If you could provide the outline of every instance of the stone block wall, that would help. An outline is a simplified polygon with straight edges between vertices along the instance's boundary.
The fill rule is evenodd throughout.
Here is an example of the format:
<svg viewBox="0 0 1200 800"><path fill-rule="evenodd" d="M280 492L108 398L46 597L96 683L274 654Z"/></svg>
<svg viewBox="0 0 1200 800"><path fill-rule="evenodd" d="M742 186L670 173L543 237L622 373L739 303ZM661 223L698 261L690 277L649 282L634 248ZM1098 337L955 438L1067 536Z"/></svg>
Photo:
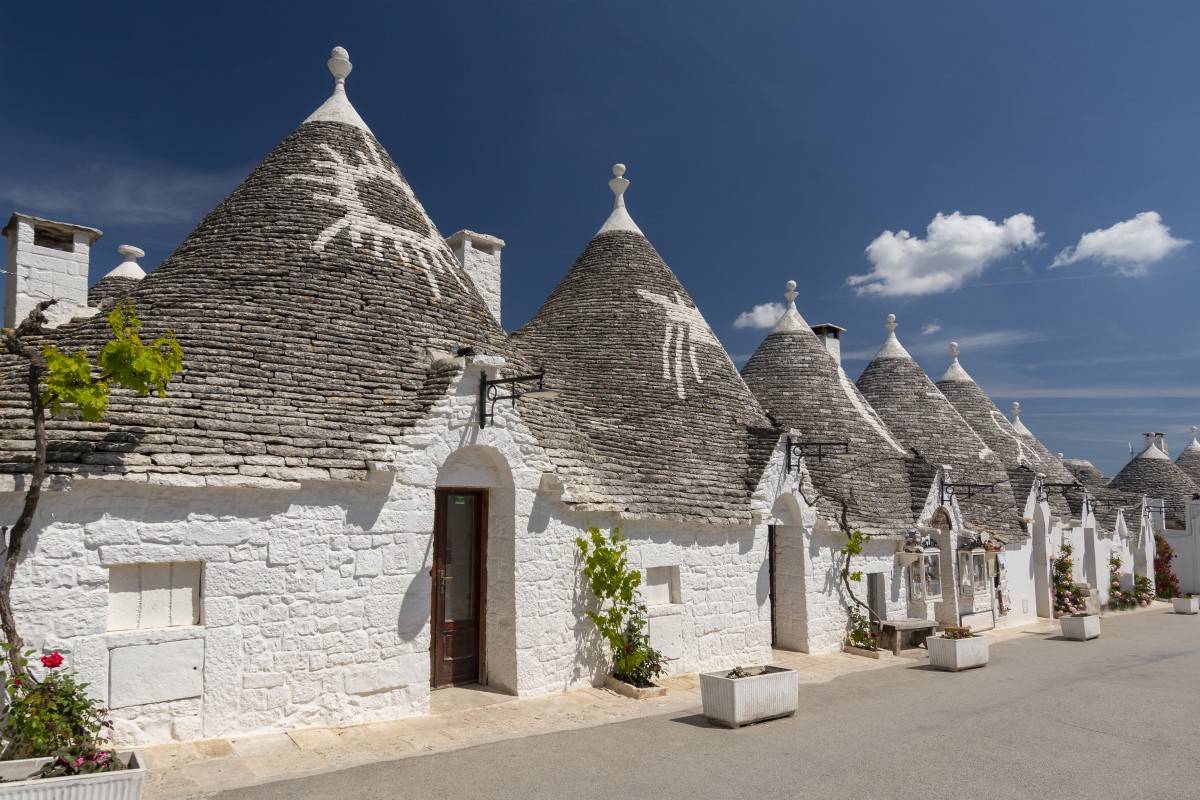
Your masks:
<svg viewBox="0 0 1200 800"><path fill-rule="evenodd" d="M122 481L78 481L72 491L46 493L14 587L14 604L21 631L32 647L61 650L98 698L113 706L118 741L134 744L312 725L386 719L425 711L428 691L428 601L416 578L426 541L377 524L378 511L390 501L386 487L308 483L299 491L154 487ZM202 607L199 624L109 631L109 570L116 565L200 562ZM0 495L0 517L15 517L17 495ZM148 676L159 676L161 685L147 686Z"/></svg>

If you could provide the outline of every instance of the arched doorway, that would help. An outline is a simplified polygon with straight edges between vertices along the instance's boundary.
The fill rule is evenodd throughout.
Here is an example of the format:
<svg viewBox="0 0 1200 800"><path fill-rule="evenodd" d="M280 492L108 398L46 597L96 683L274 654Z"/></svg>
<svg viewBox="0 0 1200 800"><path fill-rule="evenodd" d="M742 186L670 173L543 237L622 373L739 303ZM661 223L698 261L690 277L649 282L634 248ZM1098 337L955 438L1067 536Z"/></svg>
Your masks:
<svg viewBox="0 0 1200 800"><path fill-rule="evenodd" d="M514 533L515 492L511 469L501 453L492 447L470 446L453 451L439 469L435 495L431 619L431 684L432 688L473 683L488 684L515 691L516 684L515 632Z"/></svg>

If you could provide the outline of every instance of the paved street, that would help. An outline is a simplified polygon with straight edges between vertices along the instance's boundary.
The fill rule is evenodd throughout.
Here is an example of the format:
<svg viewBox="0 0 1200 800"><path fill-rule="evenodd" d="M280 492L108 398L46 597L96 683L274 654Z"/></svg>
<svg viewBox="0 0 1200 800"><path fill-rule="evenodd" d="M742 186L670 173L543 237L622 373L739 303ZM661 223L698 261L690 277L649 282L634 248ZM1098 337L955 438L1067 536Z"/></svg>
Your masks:
<svg viewBox="0 0 1200 800"><path fill-rule="evenodd" d="M501 742L457 751L366 766L219 794L222 800L364 797L387 798L581 798L646 797L660 799L816 797L825 798L1156 798L1163 800L1200 797L1200 619L1158 611L1104 619L1103 637L1090 643L1070 642L1038 632L994 644L989 668L955 675L932 671L923 663L899 659L893 668L856 673L825 684L801 686L800 712L794 718L733 731L708 726L698 710Z"/></svg>

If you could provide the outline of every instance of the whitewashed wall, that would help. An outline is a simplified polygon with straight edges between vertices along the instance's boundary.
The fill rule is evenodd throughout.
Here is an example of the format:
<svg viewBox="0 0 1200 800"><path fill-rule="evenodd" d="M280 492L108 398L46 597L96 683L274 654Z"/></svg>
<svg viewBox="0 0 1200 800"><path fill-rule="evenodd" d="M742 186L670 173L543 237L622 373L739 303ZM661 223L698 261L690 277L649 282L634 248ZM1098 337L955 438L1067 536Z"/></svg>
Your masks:
<svg viewBox="0 0 1200 800"><path fill-rule="evenodd" d="M777 563L776 583L777 592L781 595L799 590L803 592L803 604L794 606L803 608L804 616L787 618L787 638L781 638L780 645L813 654L839 651L845 641L850 601L838 576L838 551L845 545L845 536L839 531L796 529L802 533L803 550L797 554L795 550L796 536L786 539L792 555L787 562L796 565L795 555L801 555L800 571L803 585L797 587L795 581L797 571L793 565L789 570L785 584ZM888 619L905 618L908 614L907 588L904 571L895 564L896 540L873 539L865 544L863 554L855 558L852 568L864 572L864 579L854 585L854 592L863 602L867 601L867 574L883 572Z"/></svg>
<svg viewBox="0 0 1200 800"><path fill-rule="evenodd" d="M115 481L77 481L72 491L46 493L14 587L14 604L21 631L32 646L60 650L101 700L138 703L113 709L120 741L134 743L215 736L248 731L388 718L425 711L428 688L428 593L416 579L425 542L401 533L394 518L404 504L378 485L306 484L298 491L251 489L191 489ZM203 605L200 625L108 633L109 566L165 562L203 562ZM0 517L14 518L18 497L0 494Z"/></svg>
<svg viewBox="0 0 1200 800"><path fill-rule="evenodd" d="M607 653L583 613L587 602L574 538L588 527L621 524L635 567L668 567L676 579L676 595L651 607L650 635L679 672L767 662L771 653L767 525L689 525L576 514L564 502L546 456L511 409L499 408L495 423L480 431L475 422L479 367L470 367L395 453L390 467L367 482L304 482L298 489L166 486L128 480L77 480L70 491L45 494L13 591L21 630L34 648L60 649L100 699L113 705L119 742L140 744L307 726L354 723L426 713L429 705L432 535L436 486L489 490L485 656L487 682L509 692L532 695L598 682L607 669ZM141 630L109 630L110 568L118 565L200 562L202 607L199 624ZM778 491L788 485L778 450L754 502L764 520ZM174 597L169 586L142 594L151 618ZM0 519L16 518L20 496L0 492ZM126 611L116 625L127 629L139 617Z"/></svg>

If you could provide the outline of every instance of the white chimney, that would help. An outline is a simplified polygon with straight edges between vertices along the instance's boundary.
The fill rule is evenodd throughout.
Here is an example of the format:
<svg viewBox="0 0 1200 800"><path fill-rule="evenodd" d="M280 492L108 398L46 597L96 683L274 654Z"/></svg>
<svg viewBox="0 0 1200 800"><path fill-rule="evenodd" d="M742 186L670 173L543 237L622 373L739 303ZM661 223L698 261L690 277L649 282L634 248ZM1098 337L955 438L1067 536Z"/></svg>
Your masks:
<svg viewBox="0 0 1200 800"><path fill-rule="evenodd" d="M96 312L87 305L90 245L103 234L94 228L53 221L15 212L2 232L8 239L8 253L3 327L18 326L39 301L55 298L59 303L46 311L51 328L75 317L92 315Z"/></svg>
<svg viewBox="0 0 1200 800"><path fill-rule="evenodd" d="M496 237L467 230L460 230L447 238L446 242L469 276L497 323L501 324L501 250L506 245L504 241Z"/></svg>
<svg viewBox="0 0 1200 800"><path fill-rule="evenodd" d="M1150 448L1154 443L1154 434L1150 432L1143 432L1144 441L1143 450Z"/></svg>
<svg viewBox="0 0 1200 800"><path fill-rule="evenodd" d="M1154 441L1157 448L1165 454L1169 455L1165 441L1165 434L1162 432L1154 432Z"/></svg>
<svg viewBox="0 0 1200 800"><path fill-rule="evenodd" d="M840 365L841 361L840 348L840 336L847 330L831 323L823 323L811 326L811 330L821 341L826 350L833 359Z"/></svg>

